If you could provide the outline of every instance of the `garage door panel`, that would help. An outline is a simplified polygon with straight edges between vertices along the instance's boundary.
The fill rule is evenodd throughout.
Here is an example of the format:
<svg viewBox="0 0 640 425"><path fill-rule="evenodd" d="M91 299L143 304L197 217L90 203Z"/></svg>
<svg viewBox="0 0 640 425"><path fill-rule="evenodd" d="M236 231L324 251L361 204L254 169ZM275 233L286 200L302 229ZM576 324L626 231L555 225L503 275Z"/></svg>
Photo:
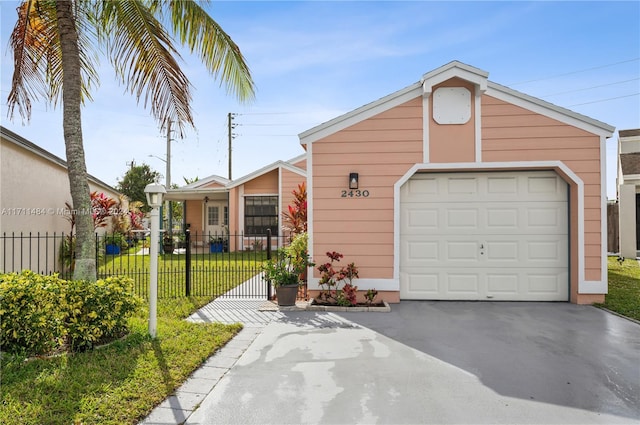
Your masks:
<svg viewBox="0 0 640 425"><path fill-rule="evenodd" d="M401 188L400 258L401 298L434 299L568 300L568 212L567 185L553 172L485 172L469 174L461 173L430 174L417 176Z"/></svg>

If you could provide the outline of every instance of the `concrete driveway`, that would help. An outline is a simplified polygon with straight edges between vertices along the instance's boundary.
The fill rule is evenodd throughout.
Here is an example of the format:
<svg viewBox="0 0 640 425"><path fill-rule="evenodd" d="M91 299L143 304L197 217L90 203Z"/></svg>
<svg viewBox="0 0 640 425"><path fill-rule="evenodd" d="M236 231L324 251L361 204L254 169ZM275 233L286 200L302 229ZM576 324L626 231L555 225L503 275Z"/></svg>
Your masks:
<svg viewBox="0 0 640 425"><path fill-rule="evenodd" d="M586 424L593 423L640 423L640 325L595 308L564 303L452 302L403 302L387 313L334 313L288 312L268 324L235 364L187 420L185 424L288 424L315 423L330 424L385 423L409 424L548 423Z"/></svg>

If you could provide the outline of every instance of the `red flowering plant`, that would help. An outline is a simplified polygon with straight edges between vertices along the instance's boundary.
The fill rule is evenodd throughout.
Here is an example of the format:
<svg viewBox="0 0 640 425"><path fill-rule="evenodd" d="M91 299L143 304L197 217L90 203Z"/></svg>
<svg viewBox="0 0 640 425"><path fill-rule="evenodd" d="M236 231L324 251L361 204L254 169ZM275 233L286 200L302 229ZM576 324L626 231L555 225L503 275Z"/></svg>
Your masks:
<svg viewBox="0 0 640 425"><path fill-rule="evenodd" d="M343 306L356 306L357 285L353 285L353 280L358 277L358 269L353 262L337 270L335 263L340 261L344 256L336 251L325 253L330 261L319 265L317 268L320 273L320 279L318 283L321 288L320 292L318 296L318 300L325 303L335 304ZM343 283L341 289L339 286L341 282Z"/></svg>

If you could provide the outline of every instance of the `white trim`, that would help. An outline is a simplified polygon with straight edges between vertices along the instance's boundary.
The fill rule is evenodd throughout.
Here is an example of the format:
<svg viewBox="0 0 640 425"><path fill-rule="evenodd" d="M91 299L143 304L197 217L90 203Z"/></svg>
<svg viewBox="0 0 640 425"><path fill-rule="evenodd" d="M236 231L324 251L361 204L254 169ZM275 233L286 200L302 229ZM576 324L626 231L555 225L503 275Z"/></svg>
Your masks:
<svg viewBox="0 0 640 425"><path fill-rule="evenodd" d="M259 169L236 180L230 182L226 187L228 189L242 185L260 176L268 173L280 167L285 168L290 171L306 177L306 171L292 165L286 162L280 160Z"/></svg>
<svg viewBox="0 0 640 425"><path fill-rule="evenodd" d="M238 205L237 211L237 215L238 231L242 234L244 234L245 227L244 216L244 185L238 187L237 192L237 197L236 201ZM244 250L244 237L241 243L241 249Z"/></svg>
<svg viewBox="0 0 640 425"><path fill-rule="evenodd" d="M359 278L354 281L354 284L358 286L358 290L362 290L375 289L381 291L397 291L399 287L399 282L395 279L385 279ZM307 283L308 289L313 290L319 290L321 289L318 284L319 278L309 278Z"/></svg>
<svg viewBox="0 0 640 425"><path fill-rule="evenodd" d="M308 239L307 244L308 254L310 258L314 259L314 224L314 214L313 179L313 144L311 143L307 145L307 171L308 169L307 178L307 229ZM313 268L309 268L307 273L308 277L308 281L313 279Z"/></svg>
<svg viewBox="0 0 640 425"><path fill-rule="evenodd" d="M420 96L422 92L420 83L414 83L414 84L354 110L333 119L327 122L299 134L300 143L309 145L314 142L385 111L409 101Z"/></svg>
<svg viewBox="0 0 640 425"><path fill-rule="evenodd" d="M601 283L604 287L604 291L598 293L608 293L608 266L607 262L608 250L607 207L606 156L606 144L607 138L604 136L600 136L600 169L601 179L600 183L601 189L601 202L600 206L601 210Z"/></svg>
<svg viewBox="0 0 640 425"><path fill-rule="evenodd" d="M607 281L582 281L580 283L579 294L604 294L608 293ZM605 255L605 262L607 257Z"/></svg>
<svg viewBox="0 0 640 425"><path fill-rule="evenodd" d="M481 112L482 114L481 101L483 92L482 92L476 88L475 97L475 158L475 162L480 163L482 162L482 130L481 132L482 125Z"/></svg>
<svg viewBox="0 0 640 425"><path fill-rule="evenodd" d="M586 131L600 136L611 137L616 128L609 125L588 117L539 99L489 81L487 90L485 94L498 99L551 118Z"/></svg>
<svg viewBox="0 0 640 425"><path fill-rule="evenodd" d="M561 161L517 161L515 162L441 163L434 163L416 164L407 171L394 185L394 243L393 280L398 282L397 290L399 290L399 281L400 266L399 262L400 252L400 188L405 183L415 174L420 171L450 171L473 170L477 171L506 170L532 170L555 169L559 170L577 186L577 205L570 208L577 208L578 222L578 230L577 234L578 244L577 248L578 294L599 293L607 293L601 289L606 289L606 280L600 281L585 281L584 210L584 182L572 170ZM606 267L603 271L603 275L606 276ZM596 287L601 292L594 292ZM603 261L607 261L605 255Z"/></svg>
<svg viewBox="0 0 640 425"><path fill-rule="evenodd" d="M422 103L423 107L423 163L430 163L430 131L429 133L430 125L430 110L429 105L430 93L424 92Z"/></svg>
<svg viewBox="0 0 640 425"><path fill-rule="evenodd" d="M423 75L421 79L425 92L431 93L433 91L433 87L446 81L452 78L459 78L472 83L477 86L475 90L486 91L488 72L479 69L469 65L457 61L453 61Z"/></svg>

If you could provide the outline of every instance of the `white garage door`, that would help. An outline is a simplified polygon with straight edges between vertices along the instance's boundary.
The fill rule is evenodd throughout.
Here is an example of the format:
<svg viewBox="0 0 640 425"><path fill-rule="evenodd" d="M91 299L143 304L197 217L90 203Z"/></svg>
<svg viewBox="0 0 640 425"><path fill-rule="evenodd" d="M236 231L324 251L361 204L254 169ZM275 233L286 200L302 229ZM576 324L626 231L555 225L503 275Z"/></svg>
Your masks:
<svg viewBox="0 0 640 425"><path fill-rule="evenodd" d="M400 296L404 299L568 301L568 185L553 171L532 171L527 172L437 173L416 174L401 188L400 259Z"/></svg>

